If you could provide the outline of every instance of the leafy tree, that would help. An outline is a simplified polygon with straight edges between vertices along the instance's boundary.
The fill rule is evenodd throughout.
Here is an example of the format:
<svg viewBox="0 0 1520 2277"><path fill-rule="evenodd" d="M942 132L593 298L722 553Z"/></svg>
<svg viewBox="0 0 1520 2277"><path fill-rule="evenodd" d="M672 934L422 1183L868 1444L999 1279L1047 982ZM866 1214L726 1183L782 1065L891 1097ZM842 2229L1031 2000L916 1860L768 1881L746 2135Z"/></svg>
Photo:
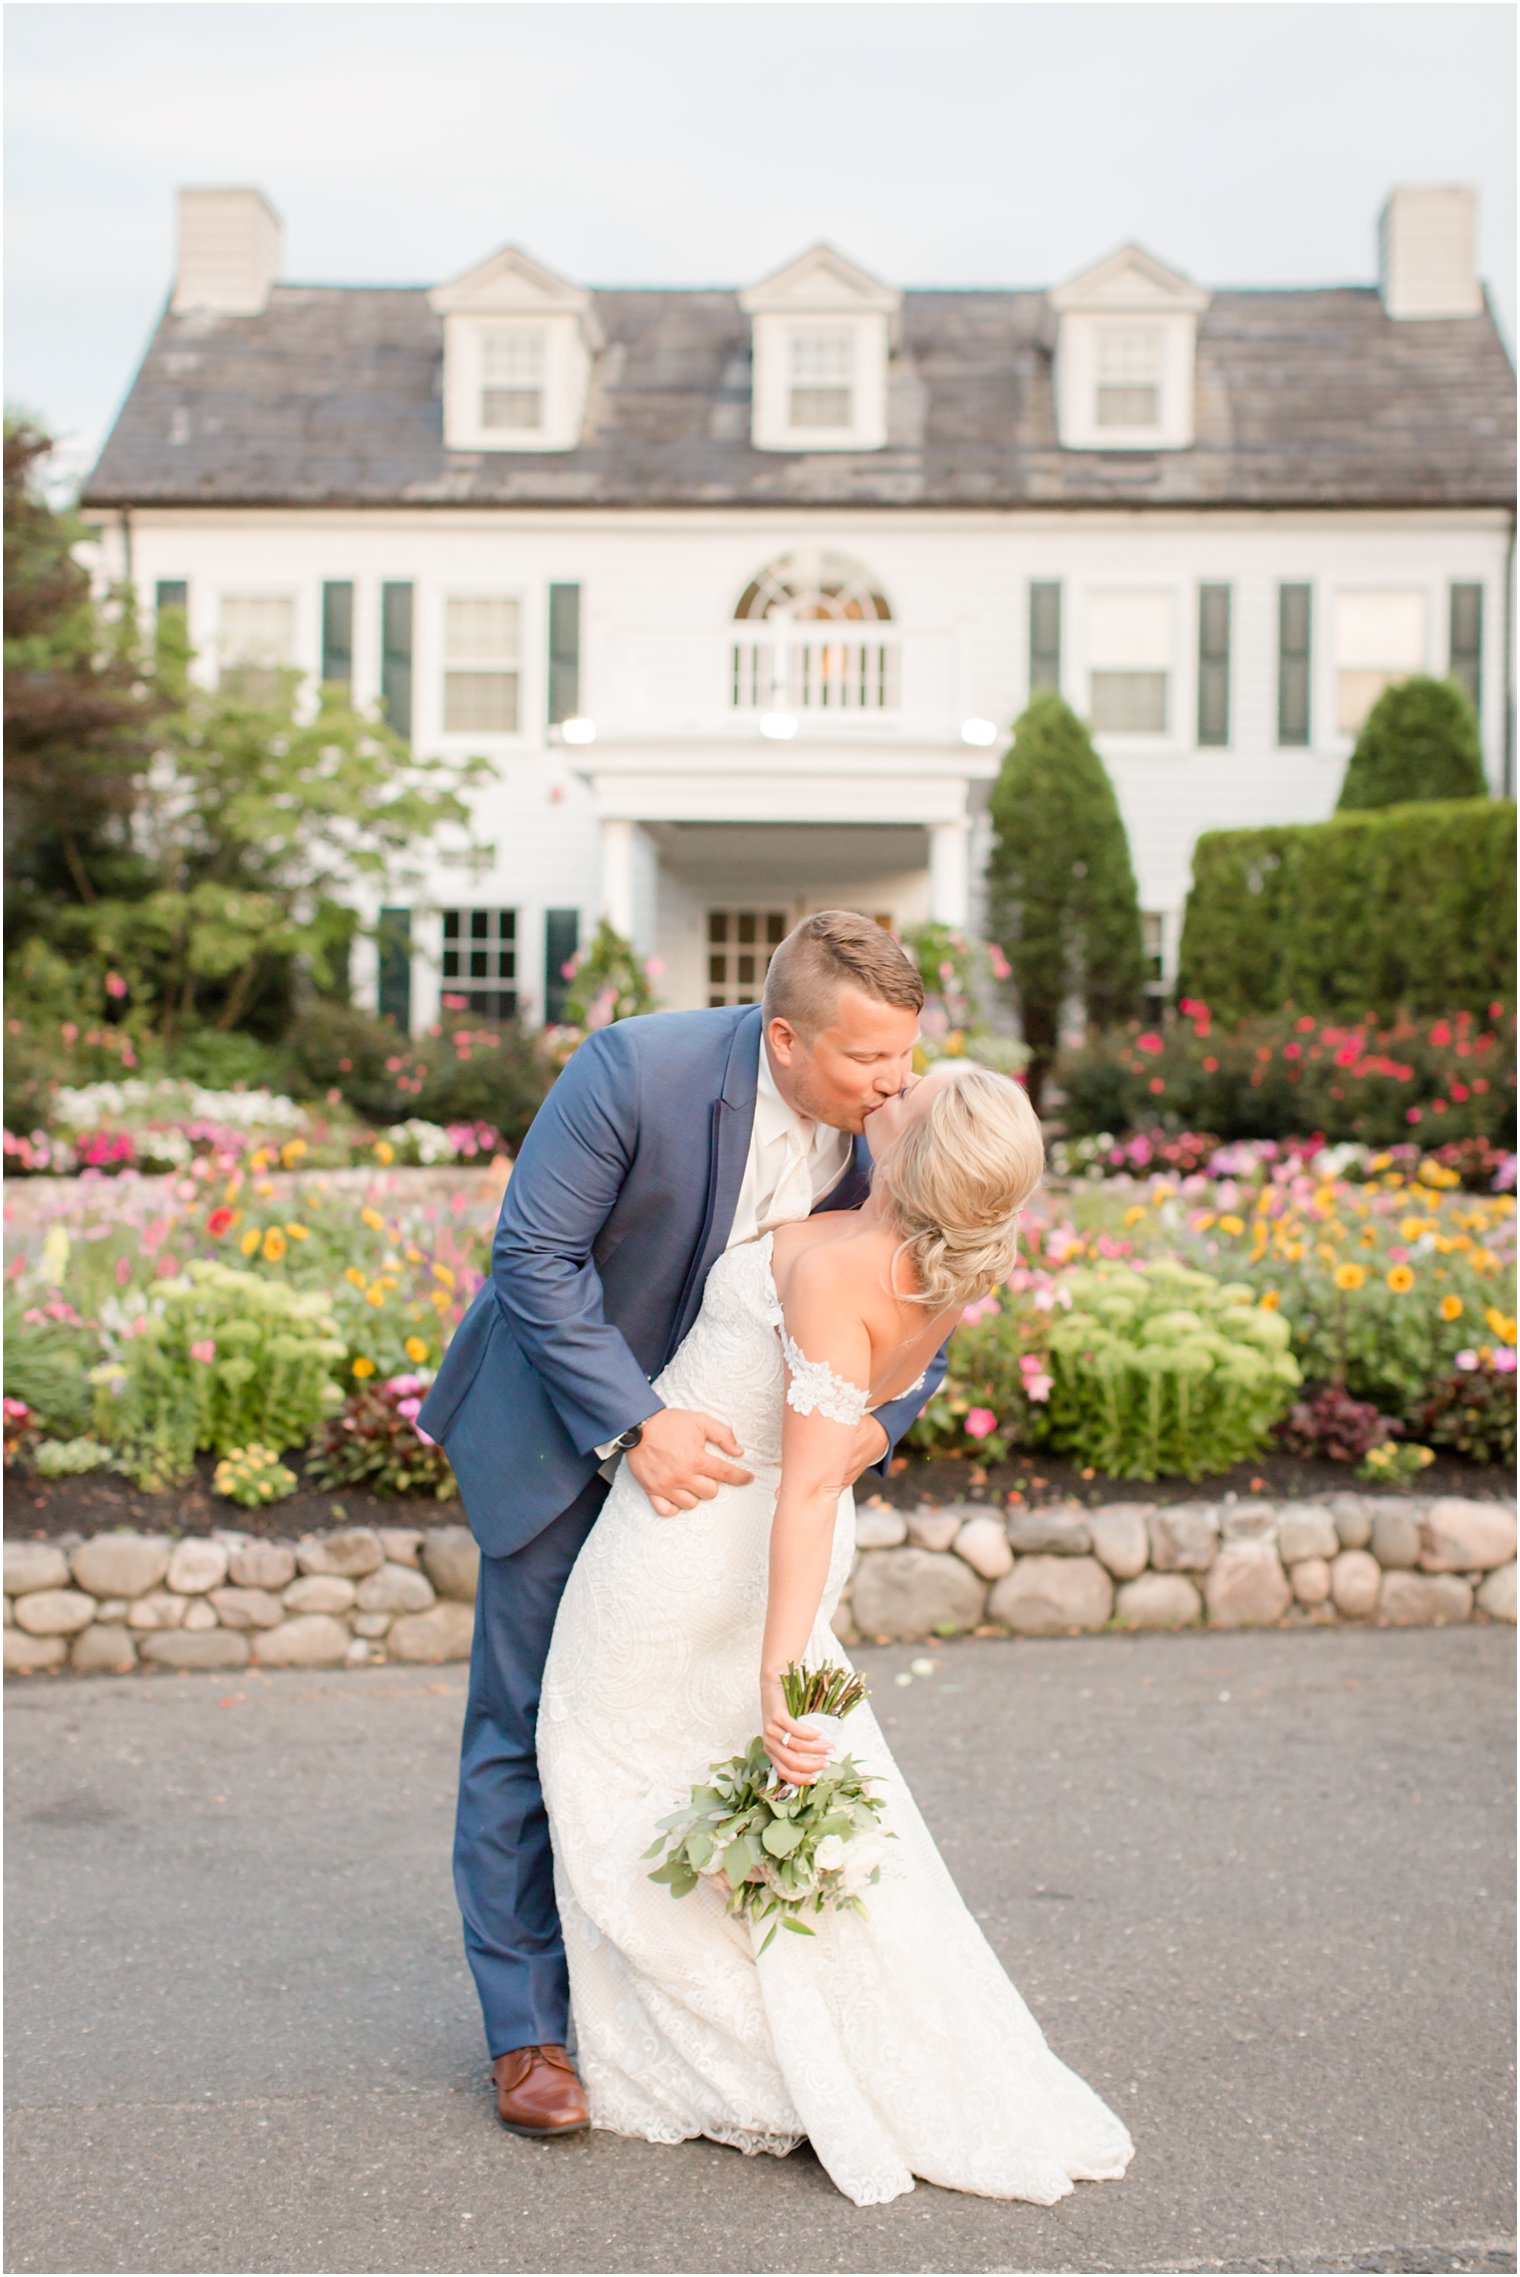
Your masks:
<svg viewBox="0 0 1520 2277"><path fill-rule="evenodd" d="M1026 1043L1032 1051L1026 1080L1036 1106L1059 1045L1062 1008L1073 998L1080 1002L1089 1029L1107 1026L1139 1013L1145 984L1143 934L1126 832L1109 777L1081 722L1053 690L1035 694L1016 724L990 803L995 835L987 872L990 931L1009 961Z"/></svg>
<svg viewBox="0 0 1520 2277"><path fill-rule="evenodd" d="M470 844L467 789L492 771L487 761L421 758L383 724L356 711L342 687L321 688L314 710L301 699L297 673L284 673L276 700L254 704L233 691L206 688L193 674L182 622L170 621L159 643L155 677L167 711L132 822L151 884L138 898L101 899L72 915L70 931L81 948L125 976L134 1003L149 999L164 1044L202 1020L221 1030L285 1024L294 972L331 987L359 923L353 899L381 881L392 894L418 890L424 865L440 859L478 868L490 851ZM458 832L463 841L439 854L439 832Z"/></svg>
<svg viewBox="0 0 1520 2277"><path fill-rule="evenodd" d="M48 930L60 903L91 905L105 892L131 891L137 870L127 825L150 754L162 701L140 665L129 611L110 624L96 607L89 580L73 551L90 534L75 513L54 508L43 485L52 440L31 420L7 418L4 433L4 729L5 835L11 940Z"/></svg>
<svg viewBox="0 0 1520 2277"><path fill-rule="evenodd" d="M1337 812L1420 801L1485 798L1489 790L1483 771L1478 721L1464 691L1453 681L1416 675L1386 687L1368 715L1349 759L1338 802Z"/></svg>

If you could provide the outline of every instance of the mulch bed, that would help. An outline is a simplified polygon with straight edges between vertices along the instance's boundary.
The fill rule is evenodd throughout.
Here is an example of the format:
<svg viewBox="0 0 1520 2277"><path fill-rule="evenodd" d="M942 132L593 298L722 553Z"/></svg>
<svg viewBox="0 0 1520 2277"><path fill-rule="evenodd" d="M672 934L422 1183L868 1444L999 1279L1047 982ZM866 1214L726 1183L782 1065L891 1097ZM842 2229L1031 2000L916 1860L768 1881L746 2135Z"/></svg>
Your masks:
<svg viewBox="0 0 1520 2277"><path fill-rule="evenodd" d="M211 1491L214 1457L198 1457L196 1484L177 1493L147 1494L107 1472L47 1481L19 1463L6 1477L4 1532L7 1537L47 1539L127 1527L148 1532L205 1536L219 1527L272 1537L293 1537L341 1525L429 1527L466 1523L460 1499L383 1498L352 1489L335 1491L302 1484L291 1497L265 1508L244 1510ZM1243 1500L1290 1501L1347 1490L1397 1495L1398 1489L1367 1487L1347 1464L1270 1455L1198 1481L1168 1479L1150 1482L1092 1477L1052 1456L985 1466L958 1457L908 1458L885 1483L868 1477L857 1490L858 1501L878 1495L897 1508L969 1502L1030 1507L1058 1503L1221 1501L1232 1492ZM1510 1500L1516 1488L1510 1471L1440 1456L1408 1491Z"/></svg>
<svg viewBox="0 0 1520 2277"><path fill-rule="evenodd" d="M1372 1486L1356 1477L1354 1464L1271 1453L1196 1481L1168 1477L1151 1482L1097 1476L1044 1451L985 1466L963 1457L911 1458L884 1483L870 1479L857 1488L858 1501L874 1490L893 1506L903 1508L968 1501L1030 1507L1071 1501L1091 1506L1121 1502L1160 1504L1188 1501L1218 1502L1230 1495L1272 1503L1306 1499L1347 1491L1398 1497L1401 1491L1425 1496L1445 1494L1482 1499L1513 1499L1515 1476L1503 1465L1480 1465L1441 1454L1405 1488Z"/></svg>

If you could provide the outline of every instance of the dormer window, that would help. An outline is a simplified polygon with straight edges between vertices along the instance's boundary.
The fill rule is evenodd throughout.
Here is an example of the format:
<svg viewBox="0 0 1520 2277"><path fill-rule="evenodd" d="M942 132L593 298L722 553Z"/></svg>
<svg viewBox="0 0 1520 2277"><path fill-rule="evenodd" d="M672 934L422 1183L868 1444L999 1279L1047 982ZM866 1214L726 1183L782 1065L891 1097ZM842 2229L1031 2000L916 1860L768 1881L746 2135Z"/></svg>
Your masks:
<svg viewBox="0 0 1520 2277"><path fill-rule="evenodd" d="M1101 428L1157 427L1160 419L1163 346L1164 335L1159 325L1118 323L1103 325L1096 337L1096 424Z"/></svg>
<svg viewBox="0 0 1520 2277"><path fill-rule="evenodd" d="M756 449L782 451L875 450L887 441L887 377L902 295L822 245L740 295L740 306L753 321L752 441Z"/></svg>
<svg viewBox="0 0 1520 2277"><path fill-rule="evenodd" d="M543 430L547 369L546 336L542 327L523 326L484 332L480 341L481 365L480 425L487 430Z"/></svg>
<svg viewBox="0 0 1520 2277"><path fill-rule="evenodd" d="M593 361L603 342L590 295L552 274L509 246L464 276L430 294L431 305L444 321L444 442L449 451L572 451L580 442Z"/></svg>
<svg viewBox="0 0 1520 2277"><path fill-rule="evenodd" d="M1189 448L1194 440L1194 370L1197 327L1211 296L1134 245L1130 245L1049 295L1059 326L1056 359L1056 406L1060 443L1069 450L1153 450Z"/></svg>
<svg viewBox="0 0 1520 2277"><path fill-rule="evenodd" d="M794 429L849 429L853 422L854 335L849 329L809 330L793 332L790 343L791 380L789 404L789 422Z"/></svg>

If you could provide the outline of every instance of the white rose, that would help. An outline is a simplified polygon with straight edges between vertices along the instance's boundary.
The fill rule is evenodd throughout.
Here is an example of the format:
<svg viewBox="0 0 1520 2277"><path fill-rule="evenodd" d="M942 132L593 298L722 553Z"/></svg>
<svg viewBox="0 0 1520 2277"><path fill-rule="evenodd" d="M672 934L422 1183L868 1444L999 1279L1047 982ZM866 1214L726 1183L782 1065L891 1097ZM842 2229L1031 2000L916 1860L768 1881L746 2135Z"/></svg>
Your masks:
<svg viewBox="0 0 1520 2277"><path fill-rule="evenodd" d="M846 1855L846 1848L841 1836L830 1834L821 1840L815 1853L815 1864L820 1872L835 1872L844 1865Z"/></svg>

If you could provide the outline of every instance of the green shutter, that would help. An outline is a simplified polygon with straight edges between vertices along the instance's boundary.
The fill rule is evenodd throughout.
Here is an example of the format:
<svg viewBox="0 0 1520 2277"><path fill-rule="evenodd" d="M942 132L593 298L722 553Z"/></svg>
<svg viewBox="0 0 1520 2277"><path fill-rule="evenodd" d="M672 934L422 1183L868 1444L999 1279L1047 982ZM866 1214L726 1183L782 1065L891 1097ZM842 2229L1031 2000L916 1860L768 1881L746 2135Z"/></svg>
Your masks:
<svg viewBox="0 0 1520 2277"><path fill-rule="evenodd" d="M412 725L413 588L410 582L387 583L382 586L382 665L381 690L387 721L399 736L410 739Z"/></svg>
<svg viewBox="0 0 1520 2277"><path fill-rule="evenodd" d="M188 611L188 582L184 580L159 580L155 587L155 614L161 615L168 610Z"/></svg>
<svg viewBox="0 0 1520 2277"><path fill-rule="evenodd" d="M1198 742L1200 746L1226 746L1229 742L1231 590L1228 585L1212 584L1199 587L1198 714Z"/></svg>
<svg viewBox="0 0 1520 2277"><path fill-rule="evenodd" d="M576 584L552 584L549 589L549 725L557 725L580 714L580 587Z"/></svg>
<svg viewBox="0 0 1520 2277"><path fill-rule="evenodd" d="M1311 587L1307 584L1284 584L1279 587L1278 698L1278 742L1280 746L1307 746L1311 740Z"/></svg>
<svg viewBox="0 0 1520 2277"><path fill-rule="evenodd" d="M1029 587L1029 693L1045 687L1059 690L1061 673L1061 585L1057 582L1034 582Z"/></svg>
<svg viewBox="0 0 1520 2277"><path fill-rule="evenodd" d="M550 909L545 912L545 950L544 1019L546 1024L557 1024L563 1020L564 1004L570 988L570 981L563 968L576 953L579 945L579 911L575 909Z"/></svg>
<svg viewBox="0 0 1520 2277"><path fill-rule="evenodd" d="M1483 586L1475 583L1455 583L1450 587L1449 646L1449 676L1463 688L1476 713L1481 713L1481 673Z"/></svg>
<svg viewBox="0 0 1520 2277"><path fill-rule="evenodd" d="M409 1036L411 1027L411 948L409 907L382 907L379 913L378 946L379 966L378 1009L381 1017L391 1019L401 1034Z"/></svg>
<svg viewBox="0 0 1520 2277"><path fill-rule="evenodd" d="M354 587L352 582L324 582L322 589L322 655L320 676L322 683L352 687L352 669Z"/></svg>

